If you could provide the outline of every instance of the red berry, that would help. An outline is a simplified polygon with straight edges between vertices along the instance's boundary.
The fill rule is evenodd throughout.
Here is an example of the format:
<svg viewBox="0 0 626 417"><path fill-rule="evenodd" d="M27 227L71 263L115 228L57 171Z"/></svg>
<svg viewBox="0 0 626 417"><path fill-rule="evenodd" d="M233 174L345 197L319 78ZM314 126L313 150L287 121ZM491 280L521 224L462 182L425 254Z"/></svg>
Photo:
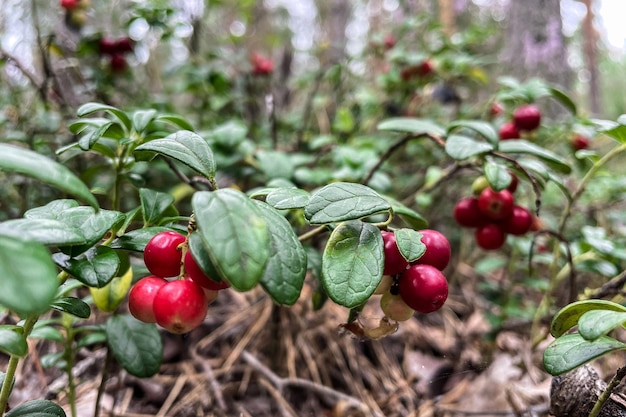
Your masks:
<svg viewBox="0 0 626 417"><path fill-rule="evenodd" d="M172 333L180 334L189 332L200 325L205 319L208 308L208 306L203 289L191 280L184 279L169 282L161 287L155 295L153 308L156 321L159 325Z"/></svg>
<svg viewBox="0 0 626 417"><path fill-rule="evenodd" d="M495 102L491 105L490 110L490 115L493 117L497 116L503 113L504 109L500 103L496 102Z"/></svg>
<svg viewBox="0 0 626 417"><path fill-rule="evenodd" d="M419 232L422 234L421 242L426 246L426 252L414 263L419 264L424 264L433 266L438 269L441 270L445 269L449 262L451 255L451 248L448 239L441 233L435 230L426 229Z"/></svg>
<svg viewBox="0 0 626 417"><path fill-rule="evenodd" d="M395 45L396 41L393 35L389 34L385 36L384 41L384 45L386 49L392 49Z"/></svg>
<svg viewBox="0 0 626 417"><path fill-rule="evenodd" d="M517 189L519 183L519 179L518 178L515 174L511 173L511 182L507 188L507 189L510 193L514 193Z"/></svg>
<svg viewBox="0 0 626 417"><path fill-rule="evenodd" d="M120 73L124 71L125 71L128 66L126 59L121 55L117 54L112 54L110 60L110 67L112 72L116 73Z"/></svg>
<svg viewBox="0 0 626 417"><path fill-rule="evenodd" d="M164 231L153 236L147 244L144 251L144 262L147 268L152 274L162 277L171 277L179 275L182 256L182 252L179 247L186 239L184 235L173 231Z"/></svg>
<svg viewBox="0 0 626 417"><path fill-rule="evenodd" d="M219 290L224 289L229 287L229 284L225 281L218 282L207 276L204 272L198 265L193 257L192 253L188 250L185 255L183 262L186 273L191 280L202 287L211 290Z"/></svg>
<svg viewBox="0 0 626 417"><path fill-rule="evenodd" d="M429 313L437 310L442 307L446 300L448 295L448 284L446 279L440 270L430 265L422 264L416 264L411 266L400 276L399 283L399 294L404 302L413 309L421 313Z"/></svg>
<svg viewBox="0 0 626 417"><path fill-rule="evenodd" d="M516 127L520 130L531 131L539 127L541 120L541 112L536 106L532 105L525 105L517 108L513 113L513 121Z"/></svg>
<svg viewBox="0 0 626 417"><path fill-rule="evenodd" d="M156 319L154 315L153 306L155 296L159 289L168 282L168 281L163 278L155 276L147 276L136 282L129 292L128 299L129 312L137 319L146 323L155 323Z"/></svg>
<svg viewBox="0 0 626 417"><path fill-rule="evenodd" d="M79 4L78 0L60 0L60 5L63 9L70 10L76 9L79 5Z"/></svg>
<svg viewBox="0 0 626 417"><path fill-rule="evenodd" d="M465 227L477 227L485 224L489 221L480 210L478 206L478 199L474 197L466 197L457 202L454 209L453 216L458 224Z"/></svg>
<svg viewBox="0 0 626 417"><path fill-rule="evenodd" d="M99 48L100 54L107 55L111 55L115 53L116 51L115 41L109 38L101 38L99 42Z"/></svg>
<svg viewBox="0 0 626 417"><path fill-rule="evenodd" d="M512 214L514 202L513 197L509 190L495 191L490 187L483 190L478 198L478 207L483 214L490 219L495 220L503 220L507 218Z"/></svg>
<svg viewBox="0 0 626 417"><path fill-rule="evenodd" d="M384 247L384 268L383 275L395 275L405 270L408 265L408 261L401 254L397 246L395 235L393 232L381 231Z"/></svg>
<svg viewBox="0 0 626 417"><path fill-rule="evenodd" d="M417 70L416 74L421 77L425 77L429 75L434 72L434 67L431 61L430 60L426 60L420 64L417 68Z"/></svg>
<svg viewBox="0 0 626 417"><path fill-rule="evenodd" d="M272 60L258 53L254 53L251 58L252 66L252 74L262 76L268 75L272 73L274 69L274 65Z"/></svg>
<svg viewBox="0 0 626 417"><path fill-rule="evenodd" d="M134 48L134 44L132 40L128 37L124 37L119 39L114 43L114 49L116 53L121 54L132 52Z"/></svg>
<svg viewBox="0 0 626 417"><path fill-rule="evenodd" d="M493 250L498 249L503 246L506 240L506 234L499 225L492 223L480 227L475 230L475 238L477 245L486 250Z"/></svg>
<svg viewBox="0 0 626 417"><path fill-rule="evenodd" d="M499 130L499 136L500 140L519 139L520 137L520 133L518 129L514 123L509 121L502 124Z"/></svg>
<svg viewBox="0 0 626 417"><path fill-rule="evenodd" d="M579 150L588 149L590 145L590 139L580 134L576 134L571 140L571 145L573 149L577 151Z"/></svg>
<svg viewBox="0 0 626 417"><path fill-rule="evenodd" d="M523 207L515 205L513 209L512 215L508 218L502 223L502 228L505 233L509 233L513 235L523 235L527 233L530 229L532 225L533 221L533 216L530 211Z"/></svg>

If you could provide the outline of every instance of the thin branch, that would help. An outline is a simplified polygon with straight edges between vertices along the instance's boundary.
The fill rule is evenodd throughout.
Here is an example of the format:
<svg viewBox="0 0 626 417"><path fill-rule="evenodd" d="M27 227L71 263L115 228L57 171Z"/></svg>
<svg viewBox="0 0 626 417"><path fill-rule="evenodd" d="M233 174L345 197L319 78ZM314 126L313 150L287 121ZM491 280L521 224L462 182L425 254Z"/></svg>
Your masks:
<svg viewBox="0 0 626 417"><path fill-rule="evenodd" d="M320 88L321 82L326 72L326 68L321 68L316 75L313 85L313 87L307 98L303 112L302 120L300 125L300 129L296 132L296 149L299 149L301 146L304 138L304 134L308 125L308 121L312 112L314 98Z"/></svg>
<svg viewBox="0 0 626 417"><path fill-rule="evenodd" d="M204 177L196 176L190 178L184 173L168 158L163 158L168 166L181 181L187 184L197 190L204 190L204 187L199 187L200 183L209 188L210 191L217 189L216 183Z"/></svg>
<svg viewBox="0 0 626 417"><path fill-rule="evenodd" d="M588 417L598 417L604 405L610 397L613 392L621 382L626 376L626 366L625 366L618 369L618 370L598 399Z"/></svg>
<svg viewBox="0 0 626 417"><path fill-rule="evenodd" d="M551 236L559 240L560 242L565 244L567 259L570 268L569 279L569 302L571 303L577 300L577 288L576 274L569 242L565 237L554 231L545 229L547 230L540 230L535 233L531 242L528 264L529 272L530 276L532 272L532 261L536 239L543 234Z"/></svg>
<svg viewBox="0 0 626 417"><path fill-rule="evenodd" d="M626 270L604 284L593 293L589 298L592 299L598 299L613 295L619 294L623 291L622 289L626 283Z"/></svg>
<svg viewBox="0 0 626 417"><path fill-rule="evenodd" d="M541 205L541 191L538 183L535 177L532 176L529 171L514 158L508 155L497 152L491 152L491 156L492 155L505 160L511 163L518 169L524 173L531 183L535 197L535 215L539 216L540 209Z"/></svg>

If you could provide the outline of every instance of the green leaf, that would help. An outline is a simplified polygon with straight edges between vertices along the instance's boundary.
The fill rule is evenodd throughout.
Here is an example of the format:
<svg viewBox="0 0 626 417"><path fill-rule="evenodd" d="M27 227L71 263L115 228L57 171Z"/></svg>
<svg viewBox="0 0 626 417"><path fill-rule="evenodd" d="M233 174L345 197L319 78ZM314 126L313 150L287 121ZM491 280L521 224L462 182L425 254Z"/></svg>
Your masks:
<svg viewBox="0 0 626 417"><path fill-rule="evenodd" d="M66 417L65 411L58 405L48 400L31 400L17 406L7 413L4 417Z"/></svg>
<svg viewBox="0 0 626 417"><path fill-rule="evenodd" d="M70 258L61 253L54 254L54 260L62 268L81 282L90 287L95 287L99 288L103 287L115 277L119 269L120 263L120 259L115 250L110 247L104 246L97 246L75 258Z"/></svg>
<svg viewBox="0 0 626 417"><path fill-rule="evenodd" d="M170 228L157 226L156 226L133 230L117 238L111 243L110 247L114 249L121 249L139 252L143 252L149 240L156 234L165 231L171 230Z"/></svg>
<svg viewBox="0 0 626 417"><path fill-rule="evenodd" d="M31 332L28 337L31 339L37 339L48 340L57 342L61 342L64 340L64 336L61 331L56 328L52 327L48 325L39 326L39 321L35 326Z"/></svg>
<svg viewBox="0 0 626 417"><path fill-rule="evenodd" d="M294 170L294 165L289 155L283 152L266 150L257 152L256 157L260 168L264 175L269 179L284 178L289 179L293 176Z"/></svg>
<svg viewBox="0 0 626 417"><path fill-rule="evenodd" d="M247 126L243 122L236 120L231 120L218 126L209 133L208 139L219 145L229 149L234 148L244 141L246 138L248 130Z"/></svg>
<svg viewBox="0 0 626 417"><path fill-rule="evenodd" d="M400 117L396 118L392 118L384 120L377 125L377 130L390 131L398 131L402 132L413 133L417 135L422 134L431 134L439 136L443 136L446 132L445 129L432 121L427 119L422 119L406 117Z"/></svg>
<svg viewBox="0 0 626 417"><path fill-rule="evenodd" d="M424 229L428 227L428 221L422 216L414 210L409 208L400 202L388 196L384 196L386 200L390 203L394 215L399 215L408 225L417 230Z"/></svg>
<svg viewBox="0 0 626 417"><path fill-rule="evenodd" d="M194 131L193 127L187 120L182 117L178 115L172 114L163 114L165 115L160 115L154 120L167 122L172 124L182 129L190 131Z"/></svg>
<svg viewBox="0 0 626 417"><path fill-rule="evenodd" d="M75 297L64 297L54 301L51 306L56 310L70 314L75 316L79 318L85 319L89 318L91 311L90 306L82 300Z"/></svg>
<svg viewBox="0 0 626 417"><path fill-rule="evenodd" d="M81 137L78 142L79 147L84 151L86 151L92 148L105 133L108 129L112 127L114 123L110 121L94 129L90 130L89 132Z"/></svg>
<svg viewBox="0 0 626 417"><path fill-rule="evenodd" d="M34 219L58 219L61 213L66 210L80 206L79 203L74 200L70 199L60 199L58 200L54 200L50 202L43 206L39 207L32 208L26 211L24 215L25 218Z"/></svg>
<svg viewBox="0 0 626 417"><path fill-rule="evenodd" d="M152 376L158 372L161 364L163 352L161 337L157 328L154 324L149 324L141 322L128 315L114 315L107 321L106 330L108 344L115 357L125 370L135 376L142 378Z"/></svg>
<svg viewBox="0 0 626 417"><path fill-rule="evenodd" d="M396 242L401 255L409 262L417 261L426 251L426 246L422 243L421 238L424 236L418 231L411 229L402 228L394 231Z"/></svg>
<svg viewBox="0 0 626 417"><path fill-rule="evenodd" d="M262 278L269 256L269 233L268 226L259 209L246 195L233 189L221 189L213 192L196 192L192 198L192 206L195 213L198 229L212 262L220 276L228 281L235 290L242 291L251 290Z"/></svg>
<svg viewBox="0 0 626 417"><path fill-rule="evenodd" d="M98 203L85 184L66 167L48 158L33 151L4 143L0 143L0 171L12 172L28 176L38 180L59 190L74 196L86 202L95 208L98 208Z"/></svg>
<svg viewBox="0 0 626 417"><path fill-rule="evenodd" d="M496 191L500 191L505 189L511 184L512 178L508 168L506 166L491 161L487 161L484 165L484 169L485 175L489 183L490 187Z"/></svg>
<svg viewBox="0 0 626 417"><path fill-rule="evenodd" d="M554 317L551 324L550 331L553 337L558 337L562 335L577 324L581 316L588 311L597 310L608 310L622 312L626 312L626 307L610 301L602 300L582 300L569 304L561 309Z"/></svg>
<svg viewBox="0 0 626 417"><path fill-rule="evenodd" d="M155 191L147 188L141 188L139 192L143 215L144 222L147 226L156 223L174 202L175 200L173 196L167 193Z"/></svg>
<svg viewBox="0 0 626 417"><path fill-rule="evenodd" d="M27 218L10 220L0 223L0 235L9 236L15 239L38 242L44 245L52 246L81 245L88 242L82 232L71 225L58 220L40 219L29 219Z"/></svg>
<svg viewBox="0 0 626 417"><path fill-rule="evenodd" d="M90 102L83 105L77 110L77 117L83 117L96 112L104 112L108 113L112 115L123 124L124 127L129 131L131 128L131 121L128 115L124 112L112 106L107 105L99 103Z"/></svg>
<svg viewBox="0 0 626 417"><path fill-rule="evenodd" d="M322 281L327 294L335 303L350 308L356 307L368 300L380 282L382 277L384 261L382 236L379 229L371 224L360 221L349 221L339 225L333 231L325 247L322 258Z"/></svg>
<svg viewBox="0 0 626 417"><path fill-rule="evenodd" d="M2 271L2 291L0 291L0 304L23 315L41 314L47 311L56 294L59 283L57 277L57 270L46 247L36 242L27 242L0 235L0 271Z"/></svg>
<svg viewBox="0 0 626 417"><path fill-rule="evenodd" d="M489 143L495 147L499 142L499 135L490 123L478 120L458 120L451 123L448 128L447 135L448 135L455 130L461 128L472 130L476 132L485 138Z"/></svg>
<svg viewBox="0 0 626 417"><path fill-rule="evenodd" d="M494 150L494 148L491 144L473 139L465 136L457 135L450 135L446 140L445 149L446 153L452 158L456 160L464 160L471 157L489 152Z"/></svg>
<svg viewBox="0 0 626 417"><path fill-rule="evenodd" d="M28 346L25 338L23 335L12 329L4 328L6 326L0 326L0 351L2 351L9 355L14 355L20 357L25 356L28 352Z"/></svg>
<svg viewBox="0 0 626 417"><path fill-rule="evenodd" d="M188 244L193 257L200 269L209 277L217 282L221 282L222 278L213 265L201 236L198 232L194 232L189 235Z"/></svg>
<svg viewBox="0 0 626 417"><path fill-rule="evenodd" d="M213 180L215 175L215 165L213 153L206 140L205 140L194 132L181 130L161 139L157 139L144 143L136 148L134 152L154 152L176 160L186 165L201 174L208 179Z"/></svg>
<svg viewBox="0 0 626 417"><path fill-rule="evenodd" d="M532 143L522 139L517 140L501 141L499 147L499 152L506 153L530 154L543 160L554 169L566 174L571 173L571 167L567 161L554 153Z"/></svg>
<svg viewBox="0 0 626 417"><path fill-rule="evenodd" d="M583 314L578 321L578 330L581 336L587 340L593 341L609 332L615 328L626 323L626 311L598 310L591 310Z"/></svg>
<svg viewBox="0 0 626 417"><path fill-rule="evenodd" d="M325 224L363 218L371 215L391 211L391 205L382 197L372 189L361 184L341 182L337 182L325 186L313 193L308 203L304 208L305 218L312 224Z"/></svg>
<svg viewBox="0 0 626 417"><path fill-rule="evenodd" d="M132 118L133 127L136 132L143 132L147 127L155 118L157 114L157 111L153 109L149 109L145 110L139 110L134 112Z"/></svg>
<svg viewBox="0 0 626 417"><path fill-rule="evenodd" d="M80 230L85 237L86 243L81 245L60 248L66 253L76 256L84 252L97 243L110 231L123 223L125 219L125 215L120 212L108 210L100 210L96 213L92 208L83 206L70 209L58 214L58 220L64 221L66 224L71 225Z"/></svg>
<svg viewBox="0 0 626 417"><path fill-rule="evenodd" d="M549 90L553 98L563 105L567 109L574 115L578 114L577 113L577 107L573 100L564 92L556 88L552 87L548 87Z"/></svg>
<svg viewBox="0 0 626 417"><path fill-rule="evenodd" d="M263 275L260 282L267 293L279 304L292 305L298 300L303 286L307 268L307 255L301 243L287 220L274 209L262 202L255 201L267 223L269 230L269 258Z"/></svg>
<svg viewBox="0 0 626 417"><path fill-rule="evenodd" d="M544 352L543 359L544 369L551 375L556 376L570 371L594 359L603 355L614 351L626 349L626 344L620 342L607 336L603 336L593 341L585 340L579 333L573 333L562 336L553 341Z"/></svg>
<svg viewBox="0 0 626 417"><path fill-rule="evenodd" d="M304 190L296 188L277 188L269 192L266 197L266 203L277 209L297 209L305 207L309 203L310 194Z"/></svg>

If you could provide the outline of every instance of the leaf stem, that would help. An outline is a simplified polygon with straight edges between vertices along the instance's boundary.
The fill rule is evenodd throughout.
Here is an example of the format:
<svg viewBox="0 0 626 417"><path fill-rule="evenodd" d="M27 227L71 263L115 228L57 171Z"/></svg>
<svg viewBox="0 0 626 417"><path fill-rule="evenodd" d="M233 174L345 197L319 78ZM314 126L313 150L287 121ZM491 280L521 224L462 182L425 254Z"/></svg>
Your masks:
<svg viewBox="0 0 626 417"><path fill-rule="evenodd" d="M326 225L322 225L303 234L298 237L298 240L301 242L307 240L320 233L326 230L327 226Z"/></svg>
<svg viewBox="0 0 626 417"><path fill-rule="evenodd" d="M11 392L15 375L20 359L20 357L15 355L11 355L9 361L6 372L4 382L0 391L0 416L4 416L5 412ZM38 315L34 315L27 318L23 326L23 335L26 339L33 328L39 317Z"/></svg>

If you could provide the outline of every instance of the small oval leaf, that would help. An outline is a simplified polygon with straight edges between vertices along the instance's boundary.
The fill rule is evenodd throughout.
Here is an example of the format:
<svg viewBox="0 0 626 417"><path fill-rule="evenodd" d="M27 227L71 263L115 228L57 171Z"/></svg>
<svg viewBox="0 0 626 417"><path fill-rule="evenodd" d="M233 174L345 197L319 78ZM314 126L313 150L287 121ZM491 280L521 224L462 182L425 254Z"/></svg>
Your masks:
<svg viewBox="0 0 626 417"><path fill-rule="evenodd" d="M394 231L396 242L401 255L409 262L413 262L419 259L426 251L426 246L422 243L421 239L423 236L419 231L403 228Z"/></svg>
<svg viewBox="0 0 626 417"><path fill-rule="evenodd" d="M501 164L496 163L491 161L489 161L484 164L484 169L485 175L488 181L491 188L496 191L500 191L506 189L511 183L512 177L507 167Z"/></svg>
<svg viewBox="0 0 626 417"><path fill-rule="evenodd" d="M104 112L108 113L112 115L123 124L126 129L129 130L131 129L131 121L129 117L126 113L115 107L108 105L93 102L89 102L79 107L77 111L77 116L82 117L97 112Z"/></svg>
<svg viewBox="0 0 626 417"><path fill-rule="evenodd" d="M0 328L0 350L10 355L14 355L20 357L25 356L28 352L28 346L26 340L23 335L12 329Z"/></svg>
<svg viewBox="0 0 626 417"><path fill-rule="evenodd" d="M154 324L149 324L141 322L128 315L117 315L112 317L107 321L106 330L108 344L114 356L126 371L135 376L142 378L152 376L158 372L162 361L163 349L161 337L157 328Z"/></svg>
<svg viewBox="0 0 626 417"><path fill-rule="evenodd" d="M581 316L578 322L578 330L582 337L588 340L592 341L606 334L615 328L626 323L626 312L622 312L607 310L591 310L593 311L588 311Z"/></svg>
<svg viewBox="0 0 626 417"><path fill-rule="evenodd" d="M322 281L327 294L335 303L350 308L356 307L368 300L380 282L382 277L384 261L382 236L379 229L371 224L360 221L349 221L339 225L333 231L325 247L322 258Z"/></svg>
<svg viewBox="0 0 626 417"><path fill-rule="evenodd" d="M102 246L97 246L75 258L70 258L61 253L54 254L54 260L62 268L81 282L90 287L94 287L101 288L108 284L117 273L120 265L120 259L116 251L110 247Z"/></svg>
<svg viewBox="0 0 626 417"><path fill-rule="evenodd" d="M51 306L56 310L70 314L75 316L79 318L85 319L89 318L91 311L89 305L80 299L73 297L64 297L54 301Z"/></svg>
<svg viewBox="0 0 626 417"><path fill-rule="evenodd" d="M31 400L17 406L7 413L5 417L66 417L65 411L58 405L48 400Z"/></svg>
<svg viewBox="0 0 626 417"><path fill-rule="evenodd" d="M296 188L277 188L269 192L266 197L266 202L273 207L277 209L297 209L305 207L308 204L310 196L307 191Z"/></svg>
<svg viewBox="0 0 626 417"><path fill-rule="evenodd" d="M413 133L417 135L422 134L431 134L441 136L445 135L445 129L434 122L430 120L406 117L401 117L397 118L392 118L384 120L377 125L377 130L390 131L398 131L402 132Z"/></svg>
<svg viewBox="0 0 626 417"><path fill-rule="evenodd" d="M521 139L517 140L502 141L499 145L499 151L503 153L526 154L532 155L544 161L554 169L558 170L560 172L567 174L571 172L571 168L569 162L558 155L539 146L525 140Z"/></svg>
<svg viewBox="0 0 626 417"><path fill-rule="evenodd" d="M456 129L463 128L471 130L476 132L485 138L488 142L494 146L498 146L499 138L498 134L491 124L487 122L478 120L458 120L452 122L449 126L448 130L448 134L449 134Z"/></svg>
<svg viewBox="0 0 626 417"><path fill-rule="evenodd" d="M446 139L445 150L450 157L456 160L464 160L474 156L486 153L494 150L494 147L489 143L478 141L468 137L459 135L451 135Z"/></svg>
<svg viewBox="0 0 626 417"><path fill-rule="evenodd" d="M143 252L149 240L158 233L171 230L169 228L157 226L149 227L130 231L117 238L111 243L110 247L114 249L122 249L137 252Z"/></svg>
<svg viewBox="0 0 626 417"><path fill-rule="evenodd" d="M586 312L594 310L608 310L622 312L626 312L626 307L616 303L604 300L582 300L569 304L561 309L554 317L551 324L550 330L551 336L558 337L566 333L568 330L577 325L580 318Z"/></svg>
<svg viewBox="0 0 626 417"><path fill-rule="evenodd" d="M313 193L308 203L304 208L304 213L307 220L312 224L325 224L358 219L372 215L390 211L392 207L387 200L382 197L370 187L355 183L337 182L325 186Z"/></svg>
<svg viewBox="0 0 626 417"><path fill-rule="evenodd" d="M626 349L626 344L620 342L607 336L603 336L594 341L585 340L579 333L574 333L562 336L553 341L544 351L543 360L544 369L551 375L556 376L570 371L600 356L614 351Z"/></svg>

